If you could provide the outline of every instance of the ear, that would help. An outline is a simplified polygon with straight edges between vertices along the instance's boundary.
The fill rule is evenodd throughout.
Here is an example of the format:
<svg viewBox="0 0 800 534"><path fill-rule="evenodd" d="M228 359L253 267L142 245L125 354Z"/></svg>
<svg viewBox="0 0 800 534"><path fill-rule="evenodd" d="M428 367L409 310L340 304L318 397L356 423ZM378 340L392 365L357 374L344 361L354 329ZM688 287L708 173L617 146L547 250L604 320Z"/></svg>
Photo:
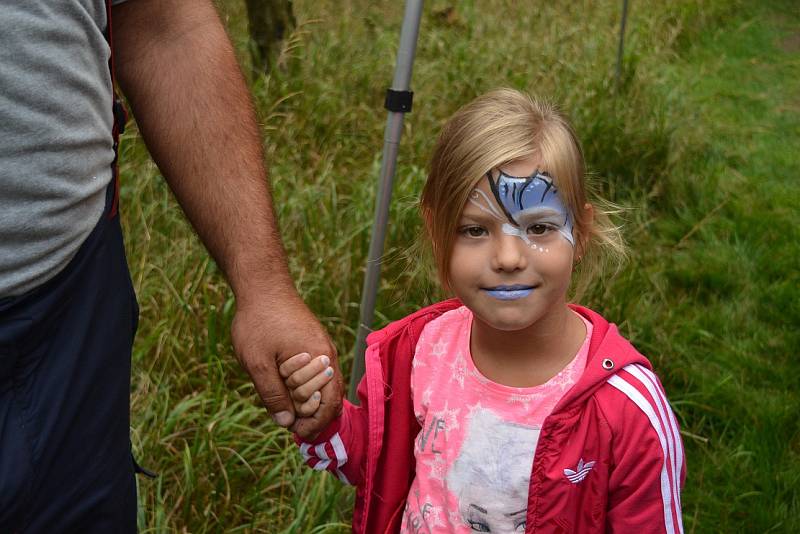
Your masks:
<svg viewBox="0 0 800 534"><path fill-rule="evenodd" d="M575 259L575 263L579 263L587 251L592 228L594 223L594 208L592 204L587 202L583 207L582 219L585 220L584 228L579 237L576 244Z"/></svg>

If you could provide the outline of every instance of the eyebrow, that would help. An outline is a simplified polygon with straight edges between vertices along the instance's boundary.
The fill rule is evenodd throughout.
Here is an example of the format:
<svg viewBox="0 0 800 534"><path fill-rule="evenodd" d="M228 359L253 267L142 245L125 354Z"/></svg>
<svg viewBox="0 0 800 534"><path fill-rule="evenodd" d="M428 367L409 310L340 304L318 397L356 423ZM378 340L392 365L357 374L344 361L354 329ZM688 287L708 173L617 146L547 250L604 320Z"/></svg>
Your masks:
<svg viewBox="0 0 800 534"><path fill-rule="evenodd" d="M468 219L477 223L483 224L496 222L498 219L480 210L469 211L469 212L465 209L462 213L459 219L460 224L464 219Z"/></svg>
<svg viewBox="0 0 800 534"><path fill-rule="evenodd" d="M517 217L544 216L552 216L563 217L564 214L560 211L553 208L547 207L536 207L532 208L528 208L517 213L516 215Z"/></svg>
<svg viewBox="0 0 800 534"><path fill-rule="evenodd" d="M527 512L527 508L524 508L516 512L509 513L503 514L507 517L515 516L524 512Z"/></svg>
<svg viewBox="0 0 800 534"><path fill-rule="evenodd" d="M487 510L474 504L470 504L469 508L473 508L480 512L484 514L488 514Z"/></svg>

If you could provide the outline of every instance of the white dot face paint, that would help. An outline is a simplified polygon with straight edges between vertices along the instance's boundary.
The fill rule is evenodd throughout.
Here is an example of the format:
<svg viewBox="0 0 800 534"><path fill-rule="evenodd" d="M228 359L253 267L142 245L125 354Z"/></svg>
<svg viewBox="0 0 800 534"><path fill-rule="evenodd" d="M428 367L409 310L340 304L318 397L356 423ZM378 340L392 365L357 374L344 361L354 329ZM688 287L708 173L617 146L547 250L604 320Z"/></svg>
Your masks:
<svg viewBox="0 0 800 534"><path fill-rule="evenodd" d="M486 193L479 189L473 190L469 198L471 203L497 220L504 220L502 231L506 234L518 237L535 250L548 253L549 249L546 245L554 233L565 239L574 247L573 225L571 214L559 197L558 192L551 177L537 170L532 175L525 177L514 177L499 170L497 178L493 178L491 170L486 176L494 199L490 198Z"/></svg>

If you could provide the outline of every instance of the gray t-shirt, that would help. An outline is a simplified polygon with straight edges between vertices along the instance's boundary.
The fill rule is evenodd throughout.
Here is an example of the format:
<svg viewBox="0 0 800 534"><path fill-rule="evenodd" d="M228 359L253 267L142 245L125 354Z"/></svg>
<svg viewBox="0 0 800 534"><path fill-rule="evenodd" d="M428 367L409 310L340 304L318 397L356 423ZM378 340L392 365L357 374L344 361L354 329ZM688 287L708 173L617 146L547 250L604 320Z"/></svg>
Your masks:
<svg viewBox="0 0 800 534"><path fill-rule="evenodd" d="M103 211L105 190L110 181L113 156L111 80L108 65L110 50L103 34L106 23L105 2L100 0L0 0L0 297L23 294L50 279L66 266L96 224Z"/></svg>

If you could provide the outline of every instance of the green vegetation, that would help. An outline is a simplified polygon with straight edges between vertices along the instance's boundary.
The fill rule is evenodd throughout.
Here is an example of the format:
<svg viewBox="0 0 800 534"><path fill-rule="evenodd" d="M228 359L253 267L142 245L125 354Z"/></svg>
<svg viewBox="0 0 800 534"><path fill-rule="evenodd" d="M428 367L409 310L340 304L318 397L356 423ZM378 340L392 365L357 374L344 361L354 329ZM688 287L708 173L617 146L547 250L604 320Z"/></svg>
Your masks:
<svg viewBox="0 0 800 534"><path fill-rule="evenodd" d="M434 0L426 6L414 75L415 107L406 124L397 175L378 310L382 325L442 296L413 247L420 233L416 202L437 128L457 107L489 88L508 85L555 98L572 116L600 191L628 208L621 219L633 252L632 261L615 280L599 280L583 302L605 313L652 360L664 382L682 426L689 470L683 499L685 532L800 532L800 367L796 355L800 344L800 199L796 179L800 172L800 14L790 1L747 5L739 0L632 1L622 83L617 90L613 81L620 2L523 2L475 0L449 4ZM130 263L142 313L134 354L132 442L142 464L160 473L157 480L140 479L140 527L143 532L348 532L353 493L332 477L304 469L288 433L275 427L257 403L255 393L232 355L228 330L234 307L229 289L187 225L132 126L123 141L122 210ZM403 3L294 0L299 26L270 76L250 76L262 123L277 207L292 270L302 295L329 329L349 371L384 128L383 93L391 79ZM243 1L223 0L219 5L247 70L248 45Z"/></svg>

